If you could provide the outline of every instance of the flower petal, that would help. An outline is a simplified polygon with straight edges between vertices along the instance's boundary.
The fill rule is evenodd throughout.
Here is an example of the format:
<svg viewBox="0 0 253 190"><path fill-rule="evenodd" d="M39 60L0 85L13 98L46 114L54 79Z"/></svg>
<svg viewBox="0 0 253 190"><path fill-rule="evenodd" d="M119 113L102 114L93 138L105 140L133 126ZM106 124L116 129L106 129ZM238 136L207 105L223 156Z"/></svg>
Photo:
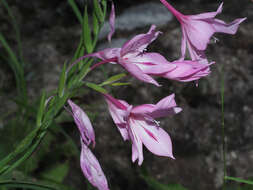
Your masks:
<svg viewBox="0 0 253 190"><path fill-rule="evenodd" d="M137 128L140 126L136 125L136 120L135 120L131 118L129 120L128 132L129 130L129 135L132 141L132 160L134 163L137 158L138 160L138 165L141 165L144 159L143 156L143 149L142 142L140 138L140 134L138 134Z"/></svg>
<svg viewBox="0 0 253 190"><path fill-rule="evenodd" d="M211 37L214 33L215 32L215 28L210 24L204 21L200 20L198 20L188 19L187 22L184 23L184 26L183 26L187 36L187 38L194 47L199 50L205 50L209 42Z"/></svg>
<svg viewBox="0 0 253 190"><path fill-rule="evenodd" d="M87 145L89 145L90 141L94 142L93 143L93 147L95 144L95 135L94 130L90 121L88 117L84 111L78 106L70 100L68 100L68 104L69 104L72 110L73 117L75 122L78 127L78 128L83 140L84 140Z"/></svg>
<svg viewBox="0 0 253 190"><path fill-rule="evenodd" d="M87 146L81 141L82 147L80 158L80 164L82 171L84 175L89 181L92 185L96 187L100 190L109 190L107 181L105 176L99 163L97 159Z"/></svg>
<svg viewBox="0 0 253 190"><path fill-rule="evenodd" d="M134 127L134 129L144 145L145 145L148 150L154 154L160 156L165 156L170 157L174 159L174 157L172 151L172 143L170 138L168 134L161 128L154 124L153 125L149 122L148 124L146 121L142 120L135 120L136 124Z"/></svg>
<svg viewBox="0 0 253 190"><path fill-rule="evenodd" d="M152 104L142 104L144 105L135 106L131 111L131 113L138 115L141 114L147 114L153 111L154 107L154 105Z"/></svg>
<svg viewBox="0 0 253 190"><path fill-rule="evenodd" d="M148 32L149 33L144 34L140 34L134 37L130 40L125 43L122 47L121 52L121 56L123 56L129 53L134 52L143 52L143 51L151 42L155 40L160 33L159 31L155 31L156 26L154 25L153 24Z"/></svg>
<svg viewBox="0 0 253 190"><path fill-rule="evenodd" d="M124 101L120 101L115 99L109 95L108 94L104 94L106 101L108 105L109 111L113 120L121 134L124 140L128 140L129 138L128 132L126 128L127 127L125 119L127 117L128 113L125 106L127 104L126 101L124 106L122 103Z"/></svg>
<svg viewBox="0 0 253 190"><path fill-rule="evenodd" d="M172 114L176 114L182 111L183 110L179 107L176 107L177 105L175 101L175 94L171 94L171 95L164 98L157 103L154 107L152 111L149 115L154 118L163 117L165 117Z"/></svg>
<svg viewBox="0 0 253 190"><path fill-rule="evenodd" d="M245 18L239 18L228 24L221 20L217 19L215 19L209 22L213 25L213 26L215 29L215 31L220 33L235 34L237 31L240 23L241 23L245 20L247 19Z"/></svg>
<svg viewBox="0 0 253 190"><path fill-rule="evenodd" d="M152 77L144 73L143 72L139 67L134 64L130 63L132 62L126 63L128 62L122 62L120 59L119 64L122 66L132 75L139 80L149 83L153 84L157 86L160 86Z"/></svg>
<svg viewBox="0 0 253 190"><path fill-rule="evenodd" d="M193 19L205 19L214 18L216 15L221 13L222 12L223 4L224 3L221 3L217 10L218 11L212 12L203 13L194 15L189 15L189 17L191 17Z"/></svg>
<svg viewBox="0 0 253 190"><path fill-rule="evenodd" d="M181 46L181 58L180 59L184 60L186 51L186 46L187 38L186 33L183 27L181 26L182 35Z"/></svg>
<svg viewBox="0 0 253 190"><path fill-rule="evenodd" d="M137 56L134 56L127 59L127 62L135 64L146 74L157 75L165 73L175 69L176 67L176 66L167 61L163 56L157 53L144 53Z"/></svg>

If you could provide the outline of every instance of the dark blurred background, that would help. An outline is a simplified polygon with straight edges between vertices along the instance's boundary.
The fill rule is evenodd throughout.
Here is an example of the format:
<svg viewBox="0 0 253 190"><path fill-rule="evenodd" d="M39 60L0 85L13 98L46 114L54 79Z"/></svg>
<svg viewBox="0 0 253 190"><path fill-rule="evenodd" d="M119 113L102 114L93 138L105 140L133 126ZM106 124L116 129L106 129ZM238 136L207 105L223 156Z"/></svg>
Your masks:
<svg viewBox="0 0 253 190"><path fill-rule="evenodd" d="M96 147L94 151L101 164L108 179L111 189L129 190L134 189L147 189L148 185L141 176L143 171L160 182L165 184L178 183L191 190L212 190L221 189L223 172L221 126L221 107L220 86L223 66L225 81L225 130L226 134L228 175L244 178L253 178L253 172L253 39L253 2L249 0L225 0L223 12L217 17L229 23L238 17L248 17L246 21L241 24L236 35L217 34L218 42L209 44L206 54L211 62L215 60L216 64L211 66L212 72L209 76L200 80L197 88L194 83L182 83L161 79L157 79L163 86L159 88L131 79L132 85L112 89L112 93L116 98L123 99L134 105L146 103L154 103L171 93L175 93L178 105L183 108L183 112L175 116L161 119L161 125L172 137L175 160L156 156L144 149L144 164L140 167L131 161L131 147L129 142L124 142L112 121L103 100L98 94L94 92L83 94L75 99L76 103L82 104L86 111L92 115L97 140ZM57 88L60 73L65 60L70 60L77 46L81 32L81 28L67 1L51 0L13 0L8 2L20 26L24 57L26 62L25 74L30 98L35 100L41 93L42 89L49 91ZM164 33L149 47L148 51L155 51L164 55L167 59L172 61L180 57L181 30L179 24L176 20L158 0L129 0L115 1L117 18L116 25L116 32L110 45L106 40L106 36L109 30L107 23L102 31L97 49L108 47L119 47L127 40L139 33L145 33L153 22ZM50 140L45 151L36 165L29 170L34 179L41 177L41 173L47 171L47 166L62 163L66 163L69 167L63 182L78 189L85 189L84 180L80 170L78 157L74 156L68 157L65 147L65 141L59 134L55 134ZM0 71L1 106L0 116L8 110L15 109L15 103L10 99L15 97L15 80L11 70L6 64L1 64ZM221 2L214 0L178 0L171 2L176 8L186 14L194 14L216 10ZM0 6L0 30L8 40L12 47L18 49L15 40L15 34L7 20L7 13ZM66 129L77 144L79 140L78 133L71 119L67 121L62 118L58 120L59 125ZM0 140L3 150L4 142L13 142L8 151L18 142L15 138L10 141L6 138L19 130L7 130L10 134L6 135L4 126L7 121L0 120L0 136L5 134ZM124 70L117 66L105 65L106 76L111 76ZM99 83L105 79L104 71L99 70L87 79ZM77 0L80 8L91 1Z"/></svg>

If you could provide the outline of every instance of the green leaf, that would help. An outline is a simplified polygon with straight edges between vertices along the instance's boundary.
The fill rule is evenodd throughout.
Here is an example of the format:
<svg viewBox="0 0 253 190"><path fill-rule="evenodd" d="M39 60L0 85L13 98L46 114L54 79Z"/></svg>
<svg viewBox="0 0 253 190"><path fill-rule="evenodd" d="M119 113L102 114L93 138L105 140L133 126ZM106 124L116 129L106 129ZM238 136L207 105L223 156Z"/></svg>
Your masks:
<svg viewBox="0 0 253 190"><path fill-rule="evenodd" d="M45 104L46 100L46 96L45 91L43 91L40 102L39 109L37 113L36 124L37 127L41 126L41 123L43 115L44 110L46 105Z"/></svg>
<svg viewBox="0 0 253 190"><path fill-rule="evenodd" d="M65 93L64 93L63 97L59 98L56 104L54 106L56 107L53 108L54 112L53 116L56 116L57 114L64 105L69 97L69 93L67 92Z"/></svg>
<svg viewBox="0 0 253 190"><path fill-rule="evenodd" d="M64 92L65 85L66 79L66 74L67 76L66 70L67 66L66 68L66 63L64 63L63 69L61 73L59 84L58 91L58 96L61 97L63 96Z"/></svg>
<svg viewBox="0 0 253 190"><path fill-rule="evenodd" d="M118 74L113 76L109 78L105 81L98 86L102 86L107 85L119 80L127 75L126 73L120 73L122 74Z"/></svg>
<svg viewBox="0 0 253 190"><path fill-rule="evenodd" d="M17 23L16 19L11 10L7 2L5 1L7 0L2 0L2 3L6 10L7 10L8 14L11 19L11 23L15 31L16 35L16 39L18 44L19 56L21 60L23 65L24 65L24 61L23 57L22 46L21 39L20 30Z"/></svg>
<svg viewBox="0 0 253 190"><path fill-rule="evenodd" d="M69 166L67 162L65 163L57 164L55 165L51 168L42 173L42 175L41 175L44 179L49 180L60 183L62 183L62 182L67 175L69 170Z"/></svg>
<svg viewBox="0 0 253 190"><path fill-rule="evenodd" d="M82 66L78 79L79 77L79 81L82 81L85 76L87 75L90 70L91 69L89 69L91 64L93 61L94 60L90 60L85 64L84 64L83 68Z"/></svg>
<svg viewBox="0 0 253 190"><path fill-rule="evenodd" d="M22 188L28 189L41 190L58 190L57 188L50 186L42 184L30 182L21 181L11 180L8 180L4 181L0 181L0 185L1 187Z"/></svg>
<svg viewBox="0 0 253 190"><path fill-rule="evenodd" d="M86 84L85 82L85 85L94 90L104 94L108 94L107 93L106 89L103 88L98 85L95 85L97 84L87 82Z"/></svg>
<svg viewBox="0 0 253 190"><path fill-rule="evenodd" d="M179 184L168 184L170 185L163 184L159 182L151 177L144 175L140 176L143 178L150 187L151 189L158 190L188 190L186 189L181 185Z"/></svg>
<svg viewBox="0 0 253 190"><path fill-rule="evenodd" d="M73 8L72 9L76 16L81 25L82 25L82 15L78 7L75 2L75 0L68 0L69 5Z"/></svg>
<svg viewBox="0 0 253 190"><path fill-rule="evenodd" d="M4 168L6 164L7 164L12 160L19 154L26 150L31 144L33 139L36 135L39 128L35 128L32 132L23 139L17 148L6 157L2 160L0 162L0 175L4 169L5 170Z"/></svg>
<svg viewBox="0 0 253 190"><path fill-rule="evenodd" d="M131 83L127 82L123 83L113 83L110 85L115 86L124 86L131 85Z"/></svg>
<svg viewBox="0 0 253 190"><path fill-rule="evenodd" d="M101 0L101 3L103 7L103 18L105 21L107 9L107 0Z"/></svg>
<svg viewBox="0 0 253 190"><path fill-rule="evenodd" d="M93 30L94 36L97 36L99 32L99 25L97 17L94 11L93 14Z"/></svg>
<svg viewBox="0 0 253 190"><path fill-rule="evenodd" d="M21 97L22 97L24 102L26 103L27 94L26 89L26 85L24 75L24 71L22 66L19 62L17 57L13 51L10 47L9 45L2 34L0 32L0 42L5 50L8 54L9 55L9 59L10 61L8 62L14 73L17 85L18 92Z"/></svg>
<svg viewBox="0 0 253 190"><path fill-rule="evenodd" d="M46 181L48 182L41 181L35 180L37 181L36 183L32 181L35 178L30 178L31 181L15 180L1 180L0 182L0 186L3 187L7 187L8 189L13 188L11 189L16 188L20 189L20 188L24 189L41 190L73 190L73 189L69 187L64 185L51 182Z"/></svg>
<svg viewBox="0 0 253 190"><path fill-rule="evenodd" d="M31 155L35 150L41 141L43 137L42 135L36 142L34 142L32 146L27 150L26 149L26 153L20 158L7 168L8 169L2 170L0 171L0 175L4 175L10 172L17 167L24 161L31 156Z"/></svg>
<svg viewBox="0 0 253 190"><path fill-rule="evenodd" d="M91 35L89 23L88 17L87 6L85 6L84 16L83 21L83 34L84 42L87 52L87 53L91 53L93 50Z"/></svg>
<svg viewBox="0 0 253 190"><path fill-rule="evenodd" d="M97 17L102 24L104 21L104 12L102 10L98 0L93 0L94 9L97 16Z"/></svg>
<svg viewBox="0 0 253 190"><path fill-rule="evenodd" d="M227 176L225 176L225 180L230 180L242 183L253 185L253 181L251 181L239 178Z"/></svg>

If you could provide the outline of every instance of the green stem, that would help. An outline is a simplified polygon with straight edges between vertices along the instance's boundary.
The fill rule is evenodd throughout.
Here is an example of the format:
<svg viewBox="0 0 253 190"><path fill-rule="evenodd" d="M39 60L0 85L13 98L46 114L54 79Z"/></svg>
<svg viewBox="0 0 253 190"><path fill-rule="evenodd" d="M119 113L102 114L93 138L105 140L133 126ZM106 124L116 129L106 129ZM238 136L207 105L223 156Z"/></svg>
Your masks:
<svg viewBox="0 0 253 190"><path fill-rule="evenodd" d="M26 136L26 137L15 150L8 155L0 161L0 175L8 173L18 166L27 159L29 158L39 145L46 133L48 129L51 125L54 120L60 113L67 100L71 97L71 85L68 89L65 85L66 91L65 89L61 97L55 96L50 102L45 110L41 115L42 121L38 123L41 124ZM20 68L21 66L18 61L17 58L7 43L4 38L0 32L0 41L5 47L10 57L12 65L11 65L14 69L14 71L19 71L15 73L17 78L17 82L21 81L20 89L22 89L23 95L24 100L27 100L25 83L24 83L24 75L23 68ZM78 76L77 80L80 80L84 75L68 75L66 81L71 81L73 77L74 79ZM95 43L93 41L94 46L92 50L94 49L96 43ZM78 49L80 50L81 44L80 44ZM95 42L96 42L97 37L96 35ZM103 1L105 5L107 3ZM106 9L103 10L106 12ZM99 35L99 31L98 33L97 35Z"/></svg>

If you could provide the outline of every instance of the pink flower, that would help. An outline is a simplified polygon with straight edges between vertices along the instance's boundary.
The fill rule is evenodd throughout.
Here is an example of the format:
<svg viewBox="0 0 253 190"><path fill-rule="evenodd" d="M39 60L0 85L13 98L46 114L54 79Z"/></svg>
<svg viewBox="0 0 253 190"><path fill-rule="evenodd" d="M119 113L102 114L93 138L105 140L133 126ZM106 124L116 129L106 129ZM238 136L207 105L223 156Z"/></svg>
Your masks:
<svg viewBox="0 0 253 190"><path fill-rule="evenodd" d="M163 56L157 53L144 53L148 45L155 40L160 33L159 31L155 31L156 26L152 25L149 31L145 34L140 34L134 37L130 40L125 43L122 48L110 48L91 54L86 55L80 58L73 63L72 66L81 60L87 57L96 57L102 59L103 61L95 65L90 69L94 69L97 66L108 62L113 63L118 63L124 68L132 75L139 80L159 86L159 84L149 75L153 74L156 75L163 74L172 70L177 66L171 64L167 64L168 62Z"/></svg>
<svg viewBox="0 0 253 190"><path fill-rule="evenodd" d="M134 107L130 105L126 102L122 100L118 100L114 98L107 94L105 94L106 101L107 101L110 113L112 117L124 140L132 140L132 161L135 162L138 158L138 164L141 165L143 161L143 153L142 144L144 144L149 151L156 155L170 157L174 159L172 151L172 145L171 140L169 136L163 129L159 127L159 123L153 118L164 117L173 114L179 113L181 110L181 108L177 107L173 94L164 98L154 105L152 104L146 104Z"/></svg>
<svg viewBox="0 0 253 190"><path fill-rule="evenodd" d="M182 82L186 82L199 80L201 78L206 76L211 72L209 66L214 63L215 62L213 62L209 64L205 63L201 63L197 61L193 61L179 60L177 61L171 62L170 64L176 65L176 69L174 69L174 70L161 75L160 76L165 78Z"/></svg>
<svg viewBox="0 0 253 190"><path fill-rule="evenodd" d="M70 100L68 100L68 104L69 104L72 110L72 114L75 122L78 127L79 131L83 141L88 145L91 143L89 142L93 142L93 146L95 146L95 135L94 130L90 121L88 117L84 111L78 106Z"/></svg>
<svg viewBox="0 0 253 190"><path fill-rule="evenodd" d="M84 175L89 181L92 185L96 187L100 190L109 190L107 181L105 176L98 161L94 155L91 151L81 140L82 147L80 159L80 163L82 171Z"/></svg>
<svg viewBox="0 0 253 190"><path fill-rule="evenodd" d="M171 12L177 19L180 22L182 30L182 40L181 47L182 59L184 59L186 51L186 47L187 45L192 60L201 60L201 58L204 63L208 63L205 56L204 51L206 49L209 42L214 33L219 33L234 34L236 33L240 23L241 23L247 18L239 18L228 24L221 20L215 18L216 15L222 12L222 8L223 2L219 7L216 12L210 12L194 15L184 15L178 11L173 7L165 0L160 0Z"/></svg>

